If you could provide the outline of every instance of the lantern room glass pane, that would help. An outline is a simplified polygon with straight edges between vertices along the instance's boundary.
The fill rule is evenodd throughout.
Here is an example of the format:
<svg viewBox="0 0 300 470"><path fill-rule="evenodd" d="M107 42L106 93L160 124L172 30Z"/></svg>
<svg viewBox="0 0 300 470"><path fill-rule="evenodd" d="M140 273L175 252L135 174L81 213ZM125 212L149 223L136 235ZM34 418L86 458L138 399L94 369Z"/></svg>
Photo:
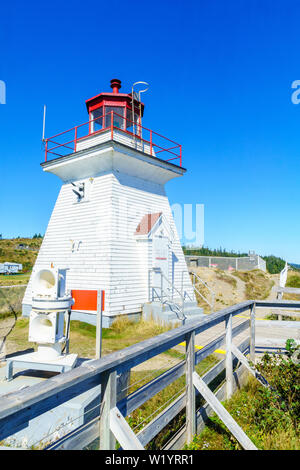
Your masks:
<svg viewBox="0 0 300 470"><path fill-rule="evenodd" d="M114 106L105 106L105 127L109 127L111 124L111 113L113 110L113 126L121 129L125 129L124 111L124 107Z"/></svg>
<svg viewBox="0 0 300 470"><path fill-rule="evenodd" d="M91 113L91 131L92 133L102 129L103 125L102 121L103 111L103 107L99 107L101 108L97 109Z"/></svg>

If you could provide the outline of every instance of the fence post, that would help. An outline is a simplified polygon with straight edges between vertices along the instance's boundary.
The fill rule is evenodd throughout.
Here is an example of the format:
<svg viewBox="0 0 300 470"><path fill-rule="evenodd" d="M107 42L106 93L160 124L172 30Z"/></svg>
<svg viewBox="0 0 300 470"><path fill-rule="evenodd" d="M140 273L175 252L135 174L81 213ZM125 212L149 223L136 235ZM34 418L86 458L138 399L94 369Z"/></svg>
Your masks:
<svg viewBox="0 0 300 470"><path fill-rule="evenodd" d="M76 152L77 142L77 125L75 128L74 144L74 152Z"/></svg>
<svg viewBox="0 0 300 470"><path fill-rule="evenodd" d="M47 162L47 158L48 146L48 140L46 140L45 143L45 162Z"/></svg>
<svg viewBox="0 0 300 470"><path fill-rule="evenodd" d="M232 341L232 314L231 314L226 317L225 325L226 329L226 357L225 361L226 365L226 398L228 399L232 396L233 390L233 367L231 347Z"/></svg>
<svg viewBox="0 0 300 470"><path fill-rule="evenodd" d="M283 296L283 293L281 292L280 291L277 295L277 300L282 300ZM280 310L278 313L275 311L277 314L277 319L280 321L282 321L282 317L281 312Z"/></svg>
<svg viewBox="0 0 300 470"><path fill-rule="evenodd" d="M195 333L194 331L186 335L186 442L189 443L191 442L196 432L196 420L195 391L193 383L193 376L195 360Z"/></svg>
<svg viewBox="0 0 300 470"><path fill-rule="evenodd" d="M255 309L255 303L253 303L250 309L250 359L253 364L255 363Z"/></svg>
<svg viewBox="0 0 300 470"><path fill-rule="evenodd" d="M116 406L116 372L107 371L101 375L101 395L100 418L100 431L99 435L100 441L99 450L115 450L115 439L110 429L110 410Z"/></svg>

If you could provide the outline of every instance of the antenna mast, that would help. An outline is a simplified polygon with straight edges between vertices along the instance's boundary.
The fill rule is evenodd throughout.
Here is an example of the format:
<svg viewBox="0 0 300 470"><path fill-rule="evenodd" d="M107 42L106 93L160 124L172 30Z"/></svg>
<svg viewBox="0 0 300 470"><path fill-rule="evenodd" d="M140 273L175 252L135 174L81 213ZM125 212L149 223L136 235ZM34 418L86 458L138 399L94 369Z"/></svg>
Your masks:
<svg viewBox="0 0 300 470"><path fill-rule="evenodd" d="M44 105L43 118L43 127L42 138L42 142L45 142L45 128L46 112L46 105Z"/></svg>
<svg viewBox="0 0 300 470"><path fill-rule="evenodd" d="M134 104L135 96L136 94L138 98L137 99L139 103L139 109L140 125L141 127L141 93L146 92L149 88L150 85L146 82L142 81L137 81L139 82L135 82L132 86L132 113L133 129L133 133L135 136L135 130L134 111ZM139 84L146 85L146 88L138 91L139 92L134 92L134 87L137 85L141 85ZM141 138L142 136L142 128L140 128L140 132L139 134Z"/></svg>

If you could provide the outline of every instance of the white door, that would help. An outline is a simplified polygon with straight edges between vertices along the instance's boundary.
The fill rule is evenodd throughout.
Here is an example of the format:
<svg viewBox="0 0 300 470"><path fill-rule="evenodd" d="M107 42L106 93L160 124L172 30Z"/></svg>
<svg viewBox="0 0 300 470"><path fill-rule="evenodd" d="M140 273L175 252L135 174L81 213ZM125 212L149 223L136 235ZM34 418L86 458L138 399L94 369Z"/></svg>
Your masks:
<svg viewBox="0 0 300 470"><path fill-rule="evenodd" d="M152 277L152 296L154 301L157 297L161 298L161 296L166 297L168 294L168 289L170 286L167 280L169 279L169 239L166 237L154 237L153 240L153 268L155 268Z"/></svg>

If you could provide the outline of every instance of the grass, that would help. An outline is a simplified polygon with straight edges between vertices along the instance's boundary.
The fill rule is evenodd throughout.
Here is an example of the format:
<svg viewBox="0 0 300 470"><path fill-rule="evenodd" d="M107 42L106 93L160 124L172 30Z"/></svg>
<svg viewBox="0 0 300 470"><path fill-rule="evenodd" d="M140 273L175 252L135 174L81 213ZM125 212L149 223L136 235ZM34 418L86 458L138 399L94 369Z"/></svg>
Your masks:
<svg viewBox="0 0 300 470"><path fill-rule="evenodd" d="M292 351L285 356L265 354L256 366L271 385L271 389L262 386L254 377L250 376L247 385L235 393L230 400L226 400L223 404L233 418L239 425L258 449L267 450L300 450L299 430L300 398L299 376L300 366L294 363L290 358ZM194 437L193 441L186 448L194 450L240 450L241 446L218 417L215 413L209 418L203 431Z"/></svg>
<svg viewBox="0 0 300 470"><path fill-rule="evenodd" d="M216 277L217 279L227 283L233 288L236 288L237 286L237 281L233 278L225 273L225 272L220 270L216 270Z"/></svg>
<svg viewBox="0 0 300 470"><path fill-rule="evenodd" d="M202 308L203 308L204 313L207 314L211 313L211 308L207 302L199 295L197 291L195 291L195 294L198 306ZM197 283L196 286L198 290L204 297L210 301L211 297L211 295L207 288L200 283Z"/></svg>
<svg viewBox="0 0 300 470"><path fill-rule="evenodd" d="M105 355L158 335L170 329L172 327L163 326L158 324L153 321L147 321L141 320L138 322L131 322L127 316L117 318L109 329L103 329L102 341L103 355ZM70 352L76 352L83 357L94 357L95 349L96 327L83 322L75 321L71 321L70 338Z"/></svg>
<svg viewBox="0 0 300 470"><path fill-rule="evenodd" d="M30 273L23 273L25 274L5 275L0 274L0 286L6 286L22 284L27 284L29 280L30 276Z"/></svg>
<svg viewBox="0 0 300 470"><path fill-rule="evenodd" d="M22 301L25 291L26 287L20 287L8 288L7 289L3 288L0 289L0 314L4 315L12 309L17 313L20 313L22 308Z"/></svg>
<svg viewBox="0 0 300 470"><path fill-rule="evenodd" d="M251 270L253 271L242 272L236 271L232 272L233 275L241 279L245 284L245 292L246 300L257 299L264 300L269 296L271 289L274 284L274 281L270 279L265 273L259 270Z"/></svg>
<svg viewBox="0 0 300 470"><path fill-rule="evenodd" d="M257 411L257 398L260 394L261 386L254 378L250 377L248 384L242 389L236 392L230 400L223 402L225 407L258 449L265 450L300 450L300 444L298 432L292 425L286 425L282 422L279 415L277 421L273 422L273 426L267 426L262 423ZM206 426L202 432L194 437L193 441L187 448L191 450L241 450L241 446L238 442L232 435L221 420L215 414L208 419Z"/></svg>
<svg viewBox="0 0 300 470"><path fill-rule="evenodd" d="M286 287L300 288L300 273L292 272L294 273L289 273L288 276L286 284Z"/></svg>
<svg viewBox="0 0 300 470"><path fill-rule="evenodd" d="M300 273L293 271L294 272L289 272L288 275L286 285L286 287L296 288L300 288ZM299 300L300 297L299 294L292 294L284 293L283 295L283 299L286 300Z"/></svg>
<svg viewBox="0 0 300 470"><path fill-rule="evenodd" d="M142 320L135 323L129 321L127 317L121 317L114 322L110 329L103 329L103 340L102 344L103 350L103 356L136 343L158 335L170 329L170 327L160 325L152 321L147 321ZM71 321L70 334L70 353L77 353L80 357L95 358L95 349L96 327L87 323L76 321ZM27 339L28 335L29 318L19 317L17 321L14 329L8 338L8 343L9 352L14 352L20 349L35 347L33 343L29 343ZM10 315L7 313L0 316L0 320L6 318ZM177 354L174 350L171 354Z"/></svg>

